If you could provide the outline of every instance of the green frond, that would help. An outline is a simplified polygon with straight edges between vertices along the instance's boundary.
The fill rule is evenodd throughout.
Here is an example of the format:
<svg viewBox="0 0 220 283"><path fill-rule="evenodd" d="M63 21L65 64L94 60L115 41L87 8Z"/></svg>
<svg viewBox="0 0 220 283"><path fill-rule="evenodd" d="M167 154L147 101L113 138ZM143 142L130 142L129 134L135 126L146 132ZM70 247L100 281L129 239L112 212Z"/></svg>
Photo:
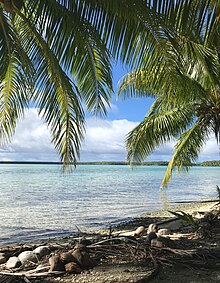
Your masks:
<svg viewBox="0 0 220 283"><path fill-rule="evenodd" d="M90 22L90 17L88 14L86 18L80 16L84 7L81 7L81 3L76 4L76 3L69 4L59 3L54 0L50 0L48 1L41 1L38 7L38 13L42 12L45 15L43 20L47 23L46 28L39 32L44 36L46 41L49 45L54 54L58 59L63 69L68 71L69 74L71 74L74 81L78 86L81 95L85 102L88 111L96 115L105 116L106 114L106 109L108 105L113 91L112 86L112 82L111 65L110 60L111 56L101 38L100 34L94 28ZM41 17L38 14L37 18L41 22Z"/></svg>
<svg viewBox="0 0 220 283"><path fill-rule="evenodd" d="M36 82L36 90L32 98L39 105L39 113L42 113L45 120L51 130L51 133L53 137L53 141L63 163L66 166L72 163L76 164L76 161L79 156L79 150L81 141L83 137L84 127L84 114L81 107L79 94L75 85L70 80L60 66L58 61L42 37L23 14L19 12L19 16L21 17L26 28L32 36L32 46L31 55L40 58L41 56L41 60L37 59L38 65L36 68L36 75L38 76Z"/></svg>
<svg viewBox="0 0 220 283"><path fill-rule="evenodd" d="M7 66L7 70L4 77L1 82L0 87L0 144L6 144L10 142L15 130L16 125L19 118L23 117L24 110L28 104L28 97L29 99L28 91L24 82L21 78L23 74L21 70L17 67L21 65L17 57L14 56L14 54L10 54L10 57Z"/></svg>
<svg viewBox="0 0 220 283"><path fill-rule="evenodd" d="M0 76L0 144L6 144L10 142L15 130L16 125L19 118L23 117L23 113L28 104L30 96L30 90L33 85L32 83L33 71L34 69L32 63L23 48L18 35L8 22L9 20L8 16L0 8L0 40L1 44L0 49L0 67L1 71Z"/></svg>
<svg viewBox="0 0 220 283"><path fill-rule="evenodd" d="M137 162L142 162L149 154L153 152L155 148L164 143L171 140L176 137L184 131L192 122L194 117L191 104L180 105L172 109L156 112L157 111L152 112L136 127L128 134L126 141L126 145L128 152L127 158L130 164Z"/></svg>
<svg viewBox="0 0 220 283"><path fill-rule="evenodd" d="M179 171L183 168L186 170L190 167L193 162L197 160L198 156L198 155L203 147L209 136L210 132L206 127L203 127L200 119L198 119L194 125L180 136L175 146L175 151L172 158L169 163L166 170L161 186L163 187L168 184L172 175L173 168L177 165Z"/></svg>

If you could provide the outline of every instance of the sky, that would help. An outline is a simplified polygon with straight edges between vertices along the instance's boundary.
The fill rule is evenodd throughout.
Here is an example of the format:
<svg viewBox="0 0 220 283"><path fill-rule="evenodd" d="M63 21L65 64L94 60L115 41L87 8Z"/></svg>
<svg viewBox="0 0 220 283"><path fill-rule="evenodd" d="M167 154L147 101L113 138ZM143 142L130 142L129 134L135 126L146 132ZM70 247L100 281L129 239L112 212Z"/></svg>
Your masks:
<svg viewBox="0 0 220 283"><path fill-rule="evenodd" d="M86 132L85 139L82 144L80 161L126 161L125 139L127 134L144 118L153 101L153 98L142 98L122 100L117 98L117 88L118 82L122 76L126 74L128 70L120 66L116 65L113 69L113 73L114 93L111 107L108 111L108 116L104 119L100 119L93 117L88 117L86 123ZM51 141L50 133L47 127L39 117L35 108L31 108L26 110L24 119L18 122L15 134L11 143L5 147L0 147L0 161L60 161ZM220 159L219 153L219 149L213 136L208 142L200 155L199 161L210 160L216 160ZM169 161L173 152L174 141L157 149L146 161Z"/></svg>

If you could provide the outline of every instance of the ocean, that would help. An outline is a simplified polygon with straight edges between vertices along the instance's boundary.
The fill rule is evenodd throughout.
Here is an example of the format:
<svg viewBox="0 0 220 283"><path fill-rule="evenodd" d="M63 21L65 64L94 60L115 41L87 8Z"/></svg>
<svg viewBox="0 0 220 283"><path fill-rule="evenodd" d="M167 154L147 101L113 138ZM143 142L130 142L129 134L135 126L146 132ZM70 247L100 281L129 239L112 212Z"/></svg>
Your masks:
<svg viewBox="0 0 220 283"><path fill-rule="evenodd" d="M67 236L76 233L78 228L84 232L99 228L107 227L120 222L129 220L146 212L158 210L181 201L195 201L217 197L216 185L220 185L220 167L193 167L188 173L174 174L168 188L161 190L160 186L166 167L162 166L138 166L132 169L128 166L120 165L80 165L70 174L63 174L60 165L0 164L0 245L30 242L41 240L46 240L50 238Z"/></svg>

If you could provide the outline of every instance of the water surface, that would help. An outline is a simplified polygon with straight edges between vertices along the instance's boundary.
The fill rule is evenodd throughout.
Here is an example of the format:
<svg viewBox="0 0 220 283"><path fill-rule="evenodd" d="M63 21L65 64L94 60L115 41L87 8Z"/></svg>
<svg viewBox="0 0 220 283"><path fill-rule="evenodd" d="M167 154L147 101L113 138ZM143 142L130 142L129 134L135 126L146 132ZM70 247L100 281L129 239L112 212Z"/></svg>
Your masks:
<svg viewBox="0 0 220 283"><path fill-rule="evenodd" d="M219 167L193 167L189 174L174 174L172 181L167 189L160 191L160 184L166 167L160 166L141 166L131 170L128 166L118 165L81 165L71 174L62 174L60 166L56 165L26 165L14 164L6 165L1 164L0 169L0 227L1 231L0 238L0 245L14 243L19 243L72 234L77 231L76 225L83 231L110 225L119 221L130 219L147 211L157 210L167 205L166 203L189 200L199 200L216 196L216 185L220 185Z"/></svg>

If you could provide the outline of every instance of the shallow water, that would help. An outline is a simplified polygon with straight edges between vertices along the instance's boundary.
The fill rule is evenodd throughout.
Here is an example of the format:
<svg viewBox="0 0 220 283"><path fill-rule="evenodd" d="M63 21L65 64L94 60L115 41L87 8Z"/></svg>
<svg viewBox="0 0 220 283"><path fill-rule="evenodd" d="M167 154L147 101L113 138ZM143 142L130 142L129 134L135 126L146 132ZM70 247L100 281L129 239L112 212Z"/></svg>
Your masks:
<svg viewBox="0 0 220 283"><path fill-rule="evenodd" d="M127 220L144 212L156 210L166 207L170 202L198 200L217 196L216 185L220 185L220 167L193 167L188 174L174 174L172 181L167 189L160 191L160 184L166 168L161 166L147 166L137 167L132 170L127 166L119 165L81 165L71 174L62 174L60 166L56 165L13 165L0 165L0 226L1 230L0 237L0 245L33 241L72 234L76 232L78 227L83 231L110 225L110 223L116 223L122 220Z"/></svg>

